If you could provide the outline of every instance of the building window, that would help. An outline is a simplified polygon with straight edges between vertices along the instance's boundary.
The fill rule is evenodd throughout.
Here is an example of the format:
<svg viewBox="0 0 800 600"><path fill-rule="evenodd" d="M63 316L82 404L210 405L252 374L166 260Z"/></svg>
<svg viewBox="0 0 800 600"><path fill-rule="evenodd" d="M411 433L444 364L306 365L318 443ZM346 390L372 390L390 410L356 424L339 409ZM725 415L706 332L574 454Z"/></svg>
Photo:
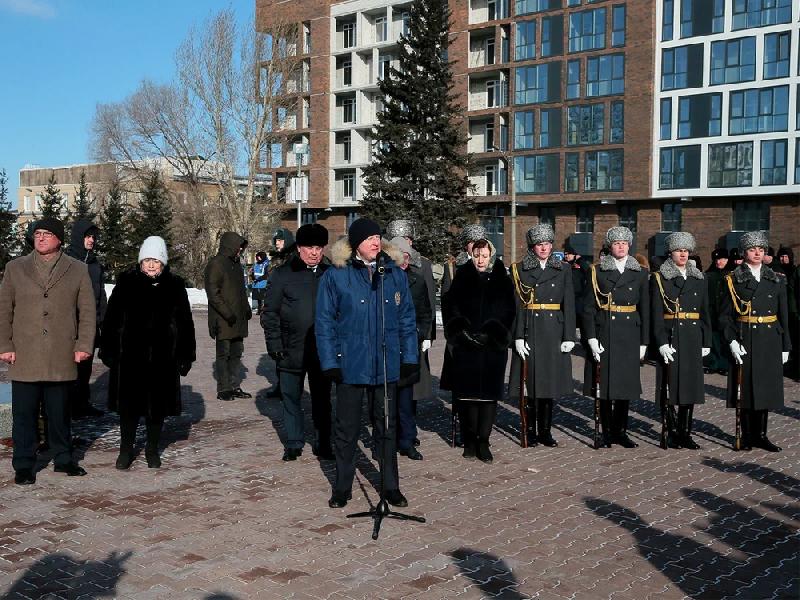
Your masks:
<svg viewBox="0 0 800 600"><path fill-rule="evenodd" d="M671 139L672 107L672 98L665 98L660 100L660 129L659 140L666 140Z"/></svg>
<svg viewBox="0 0 800 600"><path fill-rule="evenodd" d="M724 8L725 0L681 0L681 37L684 38L722 32L724 27Z"/></svg>
<svg viewBox="0 0 800 600"><path fill-rule="evenodd" d="M304 209L302 212L301 219L303 225L312 224L316 223L318 220L319 211L315 210Z"/></svg>
<svg viewBox="0 0 800 600"><path fill-rule="evenodd" d="M536 21L525 21L516 23L515 52L515 60L526 60L535 58L536 28Z"/></svg>
<svg viewBox="0 0 800 600"><path fill-rule="evenodd" d="M497 165L487 165L484 167L485 179L485 195L489 196L491 195L495 195L498 193L497 184Z"/></svg>
<svg viewBox="0 0 800 600"><path fill-rule="evenodd" d="M490 152L495 150L495 146L494 133L495 129L494 122L487 122L484 127L484 152Z"/></svg>
<svg viewBox="0 0 800 600"><path fill-rule="evenodd" d="M591 97L603 96L624 93L624 86L625 58L623 54L615 54L588 58L587 63L587 73L586 96Z"/></svg>
<svg viewBox="0 0 800 600"><path fill-rule="evenodd" d="M529 104L533 103L557 101L561 99L560 94L561 87L560 82L561 62L553 62L534 66L519 67L515 69L515 104Z"/></svg>
<svg viewBox="0 0 800 600"><path fill-rule="evenodd" d="M737 83L755 80L755 57L756 37L746 37L738 39L718 41L711 44L711 85Z"/></svg>
<svg viewBox="0 0 800 600"><path fill-rule="evenodd" d="M612 8L612 21L611 44L612 47L619 47L625 45L626 27L626 9L625 5L617 5Z"/></svg>
<svg viewBox="0 0 800 600"><path fill-rule="evenodd" d="M752 174L753 142L742 142L740 143L721 144L709 146L709 164L708 187L739 187L752 185Z"/></svg>
<svg viewBox="0 0 800 600"><path fill-rule="evenodd" d="M561 8L561 0L516 0L515 5L515 14L520 15L529 14L548 10L557 8Z"/></svg>
<svg viewBox="0 0 800 600"><path fill-rule="evenodd" d="M480 223L485 229L487 239L494 245L501 260L504 249L504 220L505 208L502 206L490 205L482 208L479 214Z"/></svg>
<svg viewBox="0 0 800 600"><path fill-rule="evenodd" d="M594 233L594 212L595 214L594 206L584 205L578 205L576 211L576 233Z"/></svg>
<svg viewBox="0 0 800 600"><path fill-rule="evenodd" d="M352 63L350 59L345 59L342 63L342 86L352 86Z"/></svg>
<svg viewBox="0 0 800 600"><path fill-rule="evenodd" d="M795 184L800 184L800 138L796 139L795 160L795 174L794 178Z"/></svg>
<svg viewBox="0 0 800 600"><path fill-rule="evenodd" d="M673 26L674 22L674 0L663 0L662 30L661 41L671 41L674 36Z"/></svg>
<svg viewBox="0 0 800 600"><path fill-rule="evenodd" d="M621 191L623 187L623 150L611 150L607 151L586 152L585 157L585 174L584 191Z"/></svg>
<svg viewBox="0 0 800 600"><path fill-rule="evenodd" d="M703 94L685 97L681 97L679 101L678 118L678 139L714 136L721 135L722 107L722 93L713 93L711 94Z"/></svg>
<svg viewBox="0 0 800 600"><path fill-rule="evenodd" d="M631 204L620 204L618 207L618 211L619 225L627 228L636 236L638 226L637 217L637 211L635 205Z"/></svg>
<svg viewBox="0 0 800 600"><path fill-rule="evenodd" d="M540 110L540 120L539 143L539 148L544 148L557 147L561 145L561 108L554 108L552 109L544 109Z"/></svg>
<svg viewBox="0 0 800 600"><path fill-rule="evenodd" d="M352 153L351 134L348 132L346 133L337 134L339 148L338 149L338 154L337 158L339 162L350 162L352 157Z"/></svg>
<svg viewBox="0 0 800 600"><path fill-rule="evenodd" d="M701 145L666 148L660 150L659 177L659 189L665 190L676 189L691 189L700 187L700 167Z"/></svg>
<svg viewBox="0 0 800 600"><path fill-rule="evenodd" d="M401 14L401 35L405 36L409 36L410 16L410 12L404 10Z"/></svg>
<svg viewBox="0 0 800 600"><path fill-rule="evenodd" d="M360 214L355 211L348 211L346 215L346 226L348 230L352 224L360 218Z"/></svg>
<svg viewBox="0 0 800 600"><path fill-rule="evenodd" d="M485 50L486 64L491 65L495 64L495 38L492 37L485 40Z"/></svg>
<svg viewBox="0 0 800 600"><path fill-rule="evenodd" d="M788 86L754 89L730 92L730 110L729 135L735 135L749 133L759 133L788 130L789 92Z"/></svg>
<svg viewBox="0 0 800 600"><path fill-rule="evenodd" d="M487 103L487 107L490 108L505 106L506 102L505 93L505 82L497 80L491 80L486 82Z"/></svg>
<svg viewBox="0 0 800 600"><path fill-rule="evenodd" d="M611 102L610 129L609 143L623 143L624 139L624 103L621 101Z"/></svg>
<svg viewBox="0 0 800 600"><path fill-rule="evenodd" d="M768 201L735 201L733 204L733 231L766 231L770 229L770 205Z"/></svg>
<svg viewBox="0 0 800 600"><path fill-rule="evenodd" d="M682 205L679 201L675 203L665 203L662 207L662 219L661 232L676 232L681 230L682 220Z"/></svg>
<svg viewBox="0 0 800 600"><path fill-rule="evenodd" d="M337 99L341 111L342 119L342 123L356 123L356 99L351 96L350 97Z"/></svg>
<svg viewBox="0 0 800 600"><path fill-rule="evenodd" d="M580 6L581 2L581 0L567 0L567 6L570 7L576 6Z"/></svg>
<svg viewBox="0 0 800 600"><path fill-rule="evenodd" d="M572 52L601 49L605 48L606 9L604 8L590 10L572 13L569 16L569 51ZM624 25L624 14L623 16L623 27Z"/></svg>
<svg viewBox="0 0 800 600"><path fill-rule="evenodd" d="M351 172L342 174L342 181L343 199L351 201L355 198L355 174Z"/></svg>
<svg viewBox="0 0 800 600"><path fill-rule="evenodd" d="M787 167L788 141L784 139L782 140L765 140L761 142L761 172L760 185L785 185L787 182Z"/></svg>
<svg viewBox="0 0 800 600"><path fill-rule="evenodd" d="M534 149L534 143L535 128L534 123L534 111L525 111L523 112L516 112L514 116L515 121L514 132L514 148L518 150L523 149Z"/></svg>
<svg viewBox="0 0 800 600"><path fill-rule="evenodd" d="M566 91L567 99L575 99L580 97L580 71L581 61L577 59L568 61L567 68L567 86Z"/></svg>
<svg viewBox="0 0 800 600"><path fill-rule="evenodd" d="M390 77L390 73L392 58L392 54L380 54L378 62L378 79L379 81Z"/></svg>
<svg viewBox="0 0 800 600"><path fill-rule="evenodd" d="M380 43L386 41L388 38L388 25L386 16L380 16L375 18L375 28L376 42Z"/></svg>
<svg viewBox="0 0 800 600"><path fill-rule="evenodd" d="M565 156L565 175L564 192L578 192L579 178L579 153L567 153Z"/></svg>
<svg viewBox="0 0 800 600"><path fill-rule="evenodd" d="M732 29L736 30L753 27L758 27L791 22L792 0L733 0L733 18Z"/></svg>
<svg viewBox="0 0 800 600"><path fill-rule="evenodd" d="M790 49L791 43L791 32L786 32L774 33L765 35L764 40L764 64L763 79L769 79L789 76Z"/></svg>
<svg viewBox="0 0 800 600"><path fill-rule="evenodd" d="M558 193L560 189L559 154L545 154L547 155L519 156L514 158L514 178L516 192L524 194L539 193Z"/></svg>
<svg viewBox="0 0 800 600"><path fill-rule="evenodd" d="M542 18L542 28L541 57L557 56L563 54L563 17L560 15Z"/></svg>
<svg viewBox="0 0 800 600"><path fill-rule="evenodd" d="M342 24L342 48L353 48L356 44L356 24L352 22Z"/></svg>
<svg viewBox="0 0 800 600"><path fill-rule="evenodd" d="M571 106L567 108L568 122L568 131L567 146L582 145L591 145L602 144L604 140L604 104L592 104L594 105Z"/></svg>
<svg viewBox="0 0 800 600"><path fill-rule="evenodd" d="M661 87L662 91L691 87L701 87L703 83L703 44L697 44L666 49L662 50L662 68Z"/></svg>
<svg viewBox="0 0 800 600"><path fill-rule="evenodd" d="M554 207L546 206L539 208L539 224L546 224L552 226L550 227L555 227L555 211Z"/></svg>

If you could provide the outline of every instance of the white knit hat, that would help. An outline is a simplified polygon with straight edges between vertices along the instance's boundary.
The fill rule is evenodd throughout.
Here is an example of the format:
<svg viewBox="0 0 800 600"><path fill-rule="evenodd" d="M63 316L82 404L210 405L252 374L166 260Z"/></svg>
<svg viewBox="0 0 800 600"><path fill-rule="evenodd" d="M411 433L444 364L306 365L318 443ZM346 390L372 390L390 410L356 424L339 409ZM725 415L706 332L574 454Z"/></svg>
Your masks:
<svg viewBox="0 0 800 600"><path fill-rule="evenodd" d="M168 262L167 248L164 239L158 236L151 236L146 238L140 249L138 257L138 262L140 263L145 259L150 258L159 260L162 264L166 266Z"/></svg>

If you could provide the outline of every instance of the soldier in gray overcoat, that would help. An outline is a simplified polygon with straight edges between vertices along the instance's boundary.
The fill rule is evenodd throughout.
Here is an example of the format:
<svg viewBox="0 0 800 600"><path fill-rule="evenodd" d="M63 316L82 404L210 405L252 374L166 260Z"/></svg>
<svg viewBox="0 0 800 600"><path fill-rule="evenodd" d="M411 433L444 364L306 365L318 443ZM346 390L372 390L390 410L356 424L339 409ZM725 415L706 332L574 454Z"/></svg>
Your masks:
<svg viewBox="0 0 800 600"><path fill-rule="evenodd" d="M734 363L742 367L741 404L742 448L756 447L776 453L782 449L767 439L767 411L781 409L784 403L783 366L788 360L791 347L789 335L787 285L785 276L776 272L762 262L768 247L768 237L762 230L744 233L738 245L745 261L726 276L722 292L720 317L723 328L723 336L731 351ZM735 407L734 396L737 385L736 368L729 371L728 388L728 406Z"/></svg>
<svg viewBox="0 0 800 600"><path fill-rule="evenodd" d="M511 395L520 395L520 383L519 376L521 364L526 361L526 386L528 422L527 440L530 447L540 443L549 447L558 445L551 433L553 401L572 392L572 385L570 353L574 347L576 327L572 271L570 265L553 256L554 230L549 224L538 224L527 231L528 252L523 260L512 265L511 273L515 288L516 314L514 335L516 352L513 358L510 383Z"/></svg>
<svg viewBox="0 0 800 600"><path fill-rule="evenodd" d="M702 359L710 353L712 331L707 287L703 273L687 258L695 251L695 237L689 232L676 232L666 237L666 247L670 255L652 276L650 286L651 312L655 342L663 362L658 364L658 381L663 382L665 371L669 372L667 406L661 408L667 410L668 446L695 449L700 447L691 439L691 424L694 405L704 403L704 383ZM672 410L671 406L678 406L677 419Z"/></svg>
<svg viewBox="0 0 800 600"><path fill-rule="evenodd" d="M617 226L608 230L606 242L611 254L603 256L599 264L592 265L584 303L583 328L594 360L600 367L600 417L603 434L603 443L608 448L613 442L629 449L638 446L626 433L630 401L641 396L640 363L644 358L649 340L649 313L648 272L628 253L634 235L627 227Z"/></svg>

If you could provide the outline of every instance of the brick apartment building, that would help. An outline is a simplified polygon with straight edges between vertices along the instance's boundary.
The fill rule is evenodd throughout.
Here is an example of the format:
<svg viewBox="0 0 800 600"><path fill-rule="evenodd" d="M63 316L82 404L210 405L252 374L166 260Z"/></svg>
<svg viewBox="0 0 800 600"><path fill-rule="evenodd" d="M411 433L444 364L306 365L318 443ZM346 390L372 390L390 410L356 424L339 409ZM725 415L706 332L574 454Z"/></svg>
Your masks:
<svg viewBox="0 0 800 600"><path fill-rule="evenodd" d="M524 231L542 220L554 224L558 247L569 242L584 253L598 253L606 228L621 223L635 230L635 251L650 255L661 253L664 235L679 228L695 232L703 259L717 246L734 245L741 230L767 228L776 247L780 242L800 250L800 106L799 102L800 3L790 0L739 2L722 0L451 0L453 42L449 52L476 169L471 175L480 218L505 254L510 254L512 170L515 193L517 256L524 252ZM298 56L303 66L292 90L299 100L277 164L265 165L280 189L297 169L291 149L295 142L309 143L311 159L301 167L309 177L310 203L304 207L304 222L319 221L338 235L356 215L363 192L361 170L371 160L370 133L382 104L377 82L395 57L410 5L409 0L256 0L256 27L262 31L278 20L299 23ZM294 225L293 212L287 212L286 226Z"/></svg>

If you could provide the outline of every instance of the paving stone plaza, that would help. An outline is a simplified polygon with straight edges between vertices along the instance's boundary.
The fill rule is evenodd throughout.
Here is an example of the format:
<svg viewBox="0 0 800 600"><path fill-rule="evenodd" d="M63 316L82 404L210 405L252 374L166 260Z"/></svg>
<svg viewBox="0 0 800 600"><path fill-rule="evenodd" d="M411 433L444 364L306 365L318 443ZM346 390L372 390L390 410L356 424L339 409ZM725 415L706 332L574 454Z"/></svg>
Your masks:
<svg viewBox="0 0 800 600"><path fill-rule="evenodd" d="M511 598L640 600L646 598L800 598L800 439L800 384L785 379L786 408L770 416L771 439L785 449L781 453L733 452L734 412L724 408L724 377L714 374L706 377L706 403L694 412L698 451L659 449L659 418L654 402L655 370L649 364L642 369L643 399L631 405L631 435L641 446L637 449L591 449L593 402L577 394L560 401L553 420L559 448L519 448L519 414L515 403L501 403L491 442L496 461L490 465L461 458L461 450L450 446L451 419L449 392L418 404L422 461L400 460L401 488L410 501L405 512L425 516L427 524L385 521L378 541L371 540L372 521L346 519L347 513L364 510L376 502L379 475L368 447L361 446L352 500L345 509L331 510L327 504L335 463L317 461L308 447L297 462L281 462L281 402L264 394L275 380L274 363L266 357L262 332L254 321L245 348L246 388L255 399L218 402L212 372L214 345L207 335L205 313L197 312L198 361L184 382L184 413L168 421L162 441L163 468L148 470L142 453L127 473L114 469L120 433L116 414L78 423L72 430L87 477L69 478L44 467L34 486L14 486L8 447L0 451L4 471L0 483L0 594L4 598L248 599L253 598ZM104 404L108 370L95 362L94 404ZM439 373L445 344L440 338L431 349L432 371ZM574 389L579 390L584 360L573 357ZM306 397L307 433L311 431L310 408ZM365 418L362 441L370 439ZM137 445L144 444L142 424Z"/></svg>

